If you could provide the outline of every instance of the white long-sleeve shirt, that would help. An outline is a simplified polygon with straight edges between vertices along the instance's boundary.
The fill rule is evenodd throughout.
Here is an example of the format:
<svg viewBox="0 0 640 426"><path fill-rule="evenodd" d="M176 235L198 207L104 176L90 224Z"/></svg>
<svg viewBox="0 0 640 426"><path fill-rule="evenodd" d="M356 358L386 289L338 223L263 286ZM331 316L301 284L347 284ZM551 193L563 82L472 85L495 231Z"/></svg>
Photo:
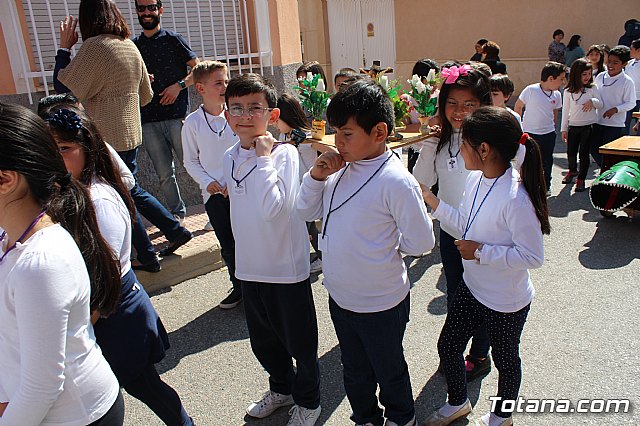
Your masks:
<svg viewBox="0 0 640 426"><path fill-rule="evenodd" d="M335 302L344 309L356 312L380 312L394 307L405 298L409 290L409 279L401 254L420 254L432 249L435 243L431 221L427 213L418 183L394 154L387 151L380 156L370 160L355 161L323 181L315 181L308 172L304 177L297 203L298 214L307 222L323 218L324 234L319 235L323 256L324 285ZM362 187L361 191L339 208L335 209ZM377 174L363 188L363 184L382 166ZM334 211L327 217L330 208Z"/></svg>
<svg viewBox="0 0 640 426"><path fill-rule="evenodd" d="M131 269L130 255L131 257L131 218L124 202L114 188L104 182L94 181L90 187L91 198L95 209L98 226L103 237L112 250L120 260L121 278Z"/></svg>
<svg viewBox="0 0 640 426"><path fill-rule="evenodd" d="M636 101L640 101L640 61L637 59L631 59L626 66L624 71L633 81L635 86L636 96Z"/></svg>
<svg viewBox="0 0 640 426"><path fill-rule="evenodd" d="M624 127L627 112L635 107L636 103L636 90L633 80L622 71L617 75L613 77L609 76L608 70L599 74L595 77L594 82L598 89L602 103L602 107L598 115L598 124L610 127ZM604 118L603 113L614 107L619 111L609 118Z"/></svg>
<svg viewBox="0 0 640 426"><path fill-rule="evenodd" d="M215 180L223 187L227 184L223 172L223 158L226 151L236 143L239 139L228 124L222 112L218 117L207 113L202 106L187 117L182 128L183 162L185 168L189 174L198 184L201 189L204 203L206 203L211 195L206 189Z"/></svg>
<svg viewBox="0 0 640 426"><path fill-rule="evenodd" d="M445 145L440 151L436 153L439 138L430 138L423 143L418 160L413 170L413 174L420 184L428 188L438 182L438 196L449 205L457 207L462 199L467 178L469 172L466 168L460 149L462 142L460 131L453 131L450 143ZM462 237L454 227L441 223L441 228L456 239ZM455 158L456 168L451 168L449 164L451 158Z"/></svg>
<svg viewBox="0 0 640 426"><path fill-rule="evenodd" d="M309 240L306 224L295 212L295 200L300 187L299 168L299 156L294 146L289 144L280 144L275 147L270 156L256 156L255 149L245 150L239 142L225 153L223 163L224 175L229 188L231 224L235 240L236 258L236 277L240 280L271 283L296 283L309 278Z"/></svg>
<svg viewBox="0 0 640 426"><path fill-rule="evenodd" d="M135 179L132 173L121 158L117 152L112 146L107 143L105 143L108 149L113 162L122 179L124 184L129 191L135 186Z"/></svg>
<svg viewBox="0 0 640 426"><path fill-rule="evenodd" d="M464 197L458 210L441 201L433 214L435 218L457 229L461 235L469 225L465 239L485 244L481 251L480 261L463 259L463 278L470 291L479 302L493 310L501 312L516 312L531 302L534 296L534 289L530 279L529 269L542 267L544 257L544 248L540 222L537 218L533 205L517 171L510 167L490 189L496 180L484 178L482 172L474 171L469 174ZM486 195L486 201L479 207Z"/></svg>
<svg viewBox="0 0 640 426"><path fill-rule="evenodd" d="M584 88L580 93L571 93L567 90L564 91L563 96L561 132L567 132L569 126L587 126L598 122L598 115L603 113L602 109L602 103L599 97L599 90L595 85L589 88ZM595 108L587 112L583 111L583 105L591 100Z"/></svg>
<svg viewBox="0 0 640 426"><path fill-rule="evenodd" d="M90 320L90 282L83 258L72 237L59 225L52 225L36 232L22 244L18 244L0 264L0 402L10 402L0 420L0 425L16 425L21 426L50 425L83 426L91 423L103 416L115 402L119 389L118 382L96 343ZM0 254L7 248L3 247Z"/></svg>

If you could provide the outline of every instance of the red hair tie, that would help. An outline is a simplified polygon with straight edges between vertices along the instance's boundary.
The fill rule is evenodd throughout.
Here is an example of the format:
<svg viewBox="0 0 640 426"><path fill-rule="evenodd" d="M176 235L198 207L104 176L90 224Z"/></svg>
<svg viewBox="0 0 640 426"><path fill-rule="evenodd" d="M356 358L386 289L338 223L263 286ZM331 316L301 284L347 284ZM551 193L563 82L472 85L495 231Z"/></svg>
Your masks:
<svg viewBox="0 0 640 426"><path fill-rule="evenodd" d="M529 137L528 133L524 132L526 133L523 133L521 137L520 136L519 144L524 145L525 145L526 141Z"/></svg>

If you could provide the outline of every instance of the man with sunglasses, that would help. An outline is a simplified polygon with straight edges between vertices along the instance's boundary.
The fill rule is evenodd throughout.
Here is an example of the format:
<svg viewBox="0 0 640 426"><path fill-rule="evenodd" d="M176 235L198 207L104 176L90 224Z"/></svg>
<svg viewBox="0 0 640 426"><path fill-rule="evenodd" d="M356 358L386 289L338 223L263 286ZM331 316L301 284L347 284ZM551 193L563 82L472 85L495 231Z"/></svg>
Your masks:
<svg viewBox="0 0 640 426"><path fill-rule="evenodd" d="M181 138L182 121L189 112L189 99L187 87L193 84L190 69L200 62L195 52L188 46L187 42L180 34L161 28L160 22L163 11L162 0L135 0L135 4L138 20L143 29L142 33L133 39L140 52L149 73L152 77L153 101L141 109L143 144L153 164L159 179L160 188L169 209L176 219L182 223L187 212L176 181L173 151L181 164L184 159Z"/></svg>

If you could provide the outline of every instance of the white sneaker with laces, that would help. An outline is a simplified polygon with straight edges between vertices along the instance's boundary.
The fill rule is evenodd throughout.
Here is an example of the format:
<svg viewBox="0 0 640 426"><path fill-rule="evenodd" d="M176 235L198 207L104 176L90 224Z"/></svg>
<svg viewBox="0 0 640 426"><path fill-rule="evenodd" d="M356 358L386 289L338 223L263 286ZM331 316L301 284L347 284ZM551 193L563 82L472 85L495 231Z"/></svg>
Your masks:
<svg viewBox="0 0 640 426"><path fill-rule="evenodd" d="M321 411L321 407L319 406L315 409L310 409L297 405L295 405L288 411L291 416L287 426L314 426L320 415Z"/></svg>
<svg viewBox="0 0 640 426"><path fill-rule="evenodd" d="M210 222L207 222L204 227L203 229L206 231L213 231L213 227Z"/></svg>
<svg viewBox="0 0 640 426"><path fill-rule="evenodd" d="M310 272L311 274L316 273L318 273L322 271L322 260L319 258L318 258L312 262L310 266Z"/></svg>
<svg viewBox="0 0 640 426"><path fill-rule="evenodd" d="M283 395L270 390L265 393L261 399L250 404L246 411L249 416L257 418L264 418L272 414L276 410L281 407L290 405L294 403L292 395Z"/></svg>

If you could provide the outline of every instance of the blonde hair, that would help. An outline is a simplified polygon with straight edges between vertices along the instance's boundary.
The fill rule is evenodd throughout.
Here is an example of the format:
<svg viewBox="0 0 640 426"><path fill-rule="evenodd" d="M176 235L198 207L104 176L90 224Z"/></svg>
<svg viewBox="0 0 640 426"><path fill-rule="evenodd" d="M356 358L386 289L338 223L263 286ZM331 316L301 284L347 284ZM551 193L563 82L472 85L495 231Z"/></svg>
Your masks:
<svg viewBox="0 0 640 426"><path fill-rule="evenodd" d="M204 83L213 72L220 70L224 70L225 74L227 71L227 66L223 62L212 60L206 60L200 62L193 67L192 72L192 76L194 83Z"/></svg>

